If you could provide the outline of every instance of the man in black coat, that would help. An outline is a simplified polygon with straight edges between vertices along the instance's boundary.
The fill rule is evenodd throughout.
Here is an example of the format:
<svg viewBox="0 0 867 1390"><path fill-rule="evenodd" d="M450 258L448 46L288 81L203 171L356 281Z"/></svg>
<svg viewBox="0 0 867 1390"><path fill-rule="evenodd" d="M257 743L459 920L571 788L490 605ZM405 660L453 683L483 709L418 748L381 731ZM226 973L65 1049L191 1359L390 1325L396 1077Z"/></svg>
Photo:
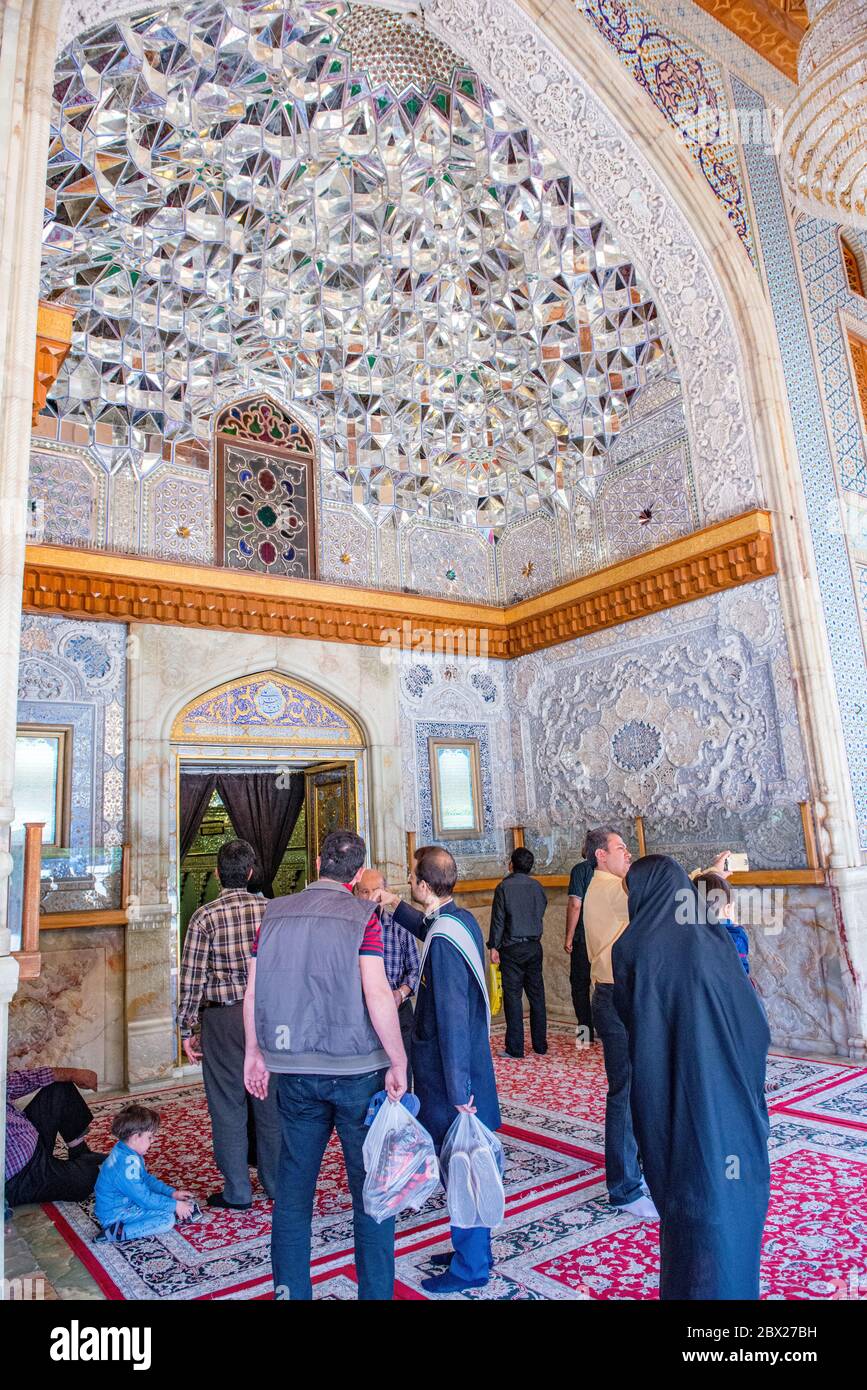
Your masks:
<svg viewBox="0 0 867 1390"><path fill-rule="evenodd" d="M530 1026L533 1051L541 1055L547 1052L547 1025L543 970L542 932L547 897L539 882L530 876L535 862L531 851L522 847L514 850L510 861L511 873L497 886L494 895L488 944L492 962L501 966L506 1031L505 1055L517 1059L524 1057L523 998L526 991L530 1009Z"/></svg>

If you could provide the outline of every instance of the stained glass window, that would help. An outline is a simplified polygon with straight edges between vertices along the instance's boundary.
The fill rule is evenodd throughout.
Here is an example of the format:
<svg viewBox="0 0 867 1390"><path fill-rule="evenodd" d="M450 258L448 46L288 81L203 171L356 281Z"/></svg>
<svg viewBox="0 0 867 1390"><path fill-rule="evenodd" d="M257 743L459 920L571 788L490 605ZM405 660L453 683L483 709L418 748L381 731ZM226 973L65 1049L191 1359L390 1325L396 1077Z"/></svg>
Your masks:
<svg viewBox="0 0 867 1390"><path fill-rule="evenodd" d="M218 561L231 568L302 578L312 577L315 572L315 547L310 472L314 451L309 434L287 413L265 399L231 407L220 415L217 424L217 507Z"/></svg>

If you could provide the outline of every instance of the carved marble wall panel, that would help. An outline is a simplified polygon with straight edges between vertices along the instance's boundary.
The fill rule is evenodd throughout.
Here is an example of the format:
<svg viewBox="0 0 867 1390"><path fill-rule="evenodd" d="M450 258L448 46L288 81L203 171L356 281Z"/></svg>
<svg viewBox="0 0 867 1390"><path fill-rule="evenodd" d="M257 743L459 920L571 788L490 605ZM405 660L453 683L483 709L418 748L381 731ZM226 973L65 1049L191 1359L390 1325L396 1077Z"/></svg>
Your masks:
<svg viewBox="0 0 867 1390"><path fill-rule="evenodd" d="M781 921L769 929L761 926L748 926L752 972L767 1012L774 1043L796 1052L848 1056L851 1033L847 1008L846 989L841 966L840 943L831 893L825 888L788 888L775 890L781 901Z"/></svg>
<svg viewBox="0 0 867 1390"><path fill-rule="evenodd" d="M363 586L372 586L377 584L375 534L372 524L363 516L347 507L332 505L323 506L321 517L320 556L320 573L321 579Z"/></svg>
<svg viewBox="0 0 867 1390"><path fill-rule="evenodd" d="M39 978L22 982L9 1009L9 1070L51 1065L88 1067L96 1071L101 1089L121 1088L124 1083L124 928L43 930L40 936L42 968Z"/></svg>
<svg viewBox="0 0 867 1390"><path fill-rule="evenodd" d="M124 843L125 731L127 628L122 624L25 614L22 618L18 722L68 725L72 728L71 789L71 845L115 846Z"/></svg>
<svg viewBox="0 0 867 1390"><path fill-rule="evenodd" d="M107 479L105 472L85 450L74 451L35 442L31 449L28 497L31 502L41 502L43 508L45 541L67 545L92 545L100 543L104 532L106 505Z"/></svg>
<svg viewBox="0 0 867 1390"><path fill-rule="evenodd" d="M566 575L561 575L558 554L558 529L552 517L538 516L507 528L499 539L496 552L500 600L507 605L536 593L548 590L556 586L573 569L570 563Z"/></svg>
<svg viewBox="0 0 867 1390"><path fill-rule="evenodd" d="M145 541L145 553L159 557L212 564L214 560L213 519L213 487L209 474L197 468L182 468L177 465L168 464L155 470L142 482L142 530Z"/></svg>
<svg viewBox="0 0 867 1390"><path fill-rule="evenodd" d="M740 815L795 803L807 796L805 765L775 579L750 584L735 592L706 599L517 660L508 669L518 817L551 837L549 872L563 872L584 829L593 822L631 823L636 815L678 818L696 834L721 809Z"/></svg>

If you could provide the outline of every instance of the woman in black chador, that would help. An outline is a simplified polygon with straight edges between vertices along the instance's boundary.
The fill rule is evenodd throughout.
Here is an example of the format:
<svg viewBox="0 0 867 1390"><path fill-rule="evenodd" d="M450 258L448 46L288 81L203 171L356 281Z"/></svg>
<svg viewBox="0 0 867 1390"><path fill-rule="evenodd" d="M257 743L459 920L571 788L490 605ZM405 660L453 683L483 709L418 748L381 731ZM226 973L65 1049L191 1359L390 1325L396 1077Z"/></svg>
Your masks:
<svg viewBox="0 0 867 1390"><path fill-rule="evenodd" d="M628 1031L632 1067L631 1106L645 1180L660 1215L661 1299L758 1299L761 1240L769 1198L768 1121L764 1089L769 1033L764 1011L724 927L700 919L700 902L686 873L669 857L653 855L638 860L626 875L630 923L613 948L614 1002Z"/></svg>

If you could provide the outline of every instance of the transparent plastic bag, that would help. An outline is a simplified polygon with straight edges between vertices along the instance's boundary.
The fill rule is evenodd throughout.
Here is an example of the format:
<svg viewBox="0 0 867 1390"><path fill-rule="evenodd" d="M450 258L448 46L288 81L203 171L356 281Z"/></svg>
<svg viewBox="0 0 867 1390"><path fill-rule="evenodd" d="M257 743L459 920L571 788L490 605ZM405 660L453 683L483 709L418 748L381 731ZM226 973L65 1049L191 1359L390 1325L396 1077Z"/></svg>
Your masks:
<svg viewBox="0 0 867 1390"><path fill-rule="evenodd" d="M503 1223L505 1210L505 1196L502 1178L505 1166L504 1149L498 1138L474 1115L462 1111L447 1133L440 1155L440 1169L446 1190L451 1224L463 1228L483 1227L492 1229Z"/></svg>
<svg viewBox="0 0 867 1390"><path fill-rule="evenodd" d="M364 1211L379 1224L405 1210L417 1211L439 1187L439 1170L433 1141L428 1133L402 1104L385 1101L377 1111L363 1146L363 1157L366 1175L363 1191Z"/></svg>

